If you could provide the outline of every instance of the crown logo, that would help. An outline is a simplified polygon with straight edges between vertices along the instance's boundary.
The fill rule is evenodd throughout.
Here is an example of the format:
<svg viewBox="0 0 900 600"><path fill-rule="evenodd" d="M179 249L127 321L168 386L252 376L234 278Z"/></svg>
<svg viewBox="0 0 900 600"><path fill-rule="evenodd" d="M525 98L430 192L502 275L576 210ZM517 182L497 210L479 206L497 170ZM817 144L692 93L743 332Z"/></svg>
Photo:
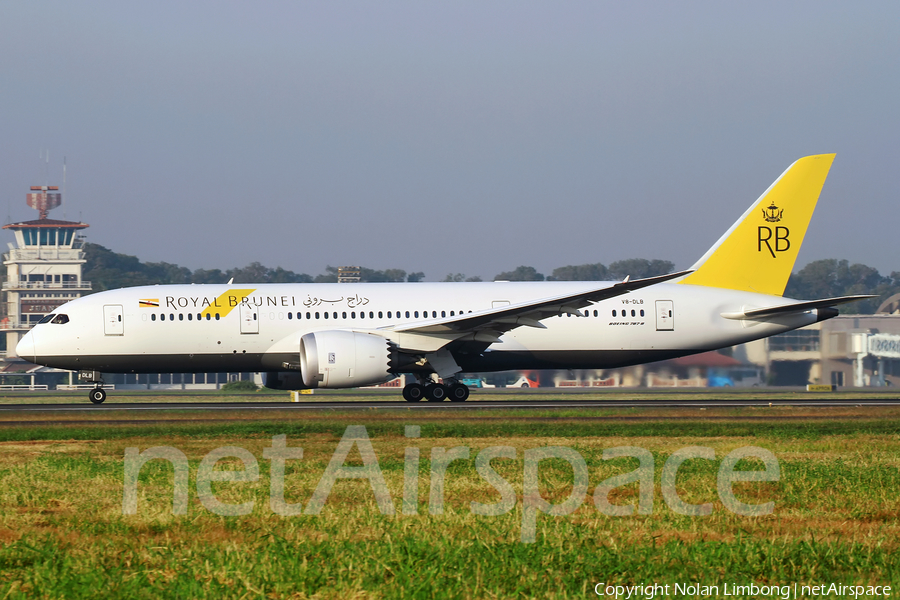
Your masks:
<svg viewBox="0 0 900 600"><path fill-rule="evenodd" d="M773 201L769 207L762 210L765 221L773 223L778 222L782 219L782 214L784 209L780 209L775 205Z"/></svg>

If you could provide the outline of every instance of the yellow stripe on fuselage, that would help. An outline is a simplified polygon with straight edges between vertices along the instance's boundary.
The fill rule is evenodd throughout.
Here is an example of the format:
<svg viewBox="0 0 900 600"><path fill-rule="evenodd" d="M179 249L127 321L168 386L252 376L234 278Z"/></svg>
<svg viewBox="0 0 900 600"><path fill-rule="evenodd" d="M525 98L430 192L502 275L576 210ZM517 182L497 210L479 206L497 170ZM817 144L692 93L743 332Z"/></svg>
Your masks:
<svg viewBox="0 0 900 600"><path fill-rule="evenodd" d="M217 313L221 317L225 317L248 296L256 290L254 289L230 289L222 294L209 306L200 313L204 317L208 314L214 317Z"/></svg>
<svg viewBox="0 0 900 600"><path fill-rule="evenodd" d="M827 154L801 158L788 168L782 175L694 267L695 271L679 283L747 291L779 296L783 294L821 191L835 155Z"/></svg>

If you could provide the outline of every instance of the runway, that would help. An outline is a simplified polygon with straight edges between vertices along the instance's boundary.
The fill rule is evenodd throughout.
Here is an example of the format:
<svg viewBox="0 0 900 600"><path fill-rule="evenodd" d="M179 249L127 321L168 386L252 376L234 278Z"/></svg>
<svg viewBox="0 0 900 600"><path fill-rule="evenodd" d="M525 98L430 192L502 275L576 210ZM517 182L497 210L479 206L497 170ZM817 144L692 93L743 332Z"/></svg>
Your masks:
<svg viewBox="0 0 900 600"><path fill-rule="evenodd" d="M232 412L261 413L276 411L352 411L375 410L402 411L446 411L463 413L480 411L585 409L626 408L725 408L790 406L799 407L815 407L900 406L900 397L889 398L843 397L830 398L820 395L769 398L765 394L758 398L738 398L718 397L684 399L674 396L655 399L618 400L615 399L493 400L459 402L411 402L378 400L289 402L109 402L99 405L88 403L44 404L12 404L0 405L0 414L47 413L79 413L108 414L123 411L137 412L150 411Z"/></svg>

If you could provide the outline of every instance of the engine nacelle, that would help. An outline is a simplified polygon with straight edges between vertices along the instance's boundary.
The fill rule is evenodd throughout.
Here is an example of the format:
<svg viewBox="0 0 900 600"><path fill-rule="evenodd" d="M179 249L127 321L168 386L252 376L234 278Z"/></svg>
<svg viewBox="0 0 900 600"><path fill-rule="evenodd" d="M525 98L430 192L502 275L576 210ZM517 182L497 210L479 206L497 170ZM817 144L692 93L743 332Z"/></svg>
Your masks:
<svg viewBox="0 0 900 600"><path fill-rule="evenodd" d="M309 333L302 336L300 343L300 365L303 384L308 388L339 388L358 387L377 384L388 380L393 376L390 372L390 350L387 340L376 335L347 331L332 330Z"/></svg>
<svg viewBox="0 0 900 600"><path fill-rule="evenodd" d="M296 371L281 371L277 372L265 372L263 375L263 385L268 388L279 390L298 390L308 387L304 385L301 374Z"/></svg>

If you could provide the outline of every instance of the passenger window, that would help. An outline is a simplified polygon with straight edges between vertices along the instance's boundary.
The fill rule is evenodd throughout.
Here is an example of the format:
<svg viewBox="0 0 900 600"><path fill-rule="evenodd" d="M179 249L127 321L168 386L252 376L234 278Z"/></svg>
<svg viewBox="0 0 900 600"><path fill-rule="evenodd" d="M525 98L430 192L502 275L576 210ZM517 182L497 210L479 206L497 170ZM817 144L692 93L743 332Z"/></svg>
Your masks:
<svg viewBox="0 0 900 600"><path fill-rule="evenodd" d="M405 313L406 318L409 318L410 317L410 313L411 312L407 311Z"/></svg>
<svg viewBox="0 0 900 600"><path fill-rule="evenodd" d="M360 319L365 319L366 317L366 313L363 311L361 311L359 315Z"/></svg>
<svg viewBox="0 0 900 600"><path fill-rule="evenodd" d="M389 311L387 313L387 318L390 319L392 318L392 313L393 312Z"/></svg>
<svg viewBox="0 0 900 600"><path fill-rule="evenodd" d="M645 316L645 313L643 309L640 310L640 315L641 317Z"/></svg>
<svg viewBox="0 0 900 600"><path fill-rule="evenodd" d="M215 319L218 320L220 320L220 314L218 313L215 314Z"/></svg>
<svg viewBox="0 0 900 600"><path fill-rule="evenodd" d="M374 313L373 311L369 311L369 318L372 319L374 318Z"/></svg>
<svg viewBox="0 0 900 600"><path fill-rule="evenodd" d="M329 313L325 312L322 314L324 314L324 318L327 319L329 318Z"/></svg>
<svg viewBox="0 0 900 600"><path fill-rule="evenodd" d="M446 311L441 311L441 318L446 317Z"/></svg>
<svg viewBox="0 0 900 600"><path fill-rule="evenodd" d="M151 314L151 321L156 321L156 314L154 313L155 314Z"/></svg>
<svg viewBox="0 0 900 600"><path fill-rule="evenodd" d="M315 314L315 319L319 319L320 318L320 314L321 313L317 312ZM327 318L327 314L326 312L326 316Z"/></svg>
<svg viewBox="0 0 900 600"><path fill-rule="evenodd" d="M179 321L183 321L184 319L184 315L183 313L179 313Z"/></svg>
<svg viewBox="0 0 900 600"><path fill-rule="evenodd" d="M414 311L414 315L416 319L417 318L419 317L419 313L418 311Z"/></svg>
<svg viewBox="0 0 900 600"><path fill-rule="evenodd" d="M292 320L293 316L294 315L290 312L288 312L287 315L288 315L288 319L291 320Z"/></svg>
<svg viewBox="0 0 900 600"><path fill-rule="evenodd" d="M454 311L450 311L450 315L451 317L455 316L455 312Z"/></svg>
<svg viewBox="0 0 900 600"><path fill-rule="evenodd" d="M631 315L632 317L636 316L636 312L633 308L631 311Z"/></svg>
<svg viewBox="0 0 900 600"><path fill-rule="evenodd" d="M612 316L615 317L617 316L617 312L614 308L614 310L612 310Z"/></svg>
<svg viewBox="0 0 900 600"><path fill-rule="evenodd" d="M174 321L175 319L175 318L174 314L170 313L169 318L170 321Z"/></svg>
<svg viewBox="0 0 900 600"><path fill-rule="evenodd" d="M593 316L596 317L598 316L598 310L594 310L593 312Z"/></svg>
<svg viewBox="0 0 900 600"><path fill-rule="evenodd" d="M333 318L336 319L338 318L338 314L335 310L335 312L333 312Z"/></svg>
<svg viewBox="0 0 900 600"><path fill-rule="evenodd" d="M347 319L347 314L346 312L342 312L342 317L343 319Z"/></svg>
<svg viewBox="0 0 900 600"><path fill-rule="evenodd" d="M311 314L312 313L308 312L306 314L306 318L308 321L311 317ZM318 318L317 316L316 318Z"/></svg>
<svg viewBox="0 0 900 600"><path fill-rule="evenodd" d="M206 313L206 319L207 321L211 320L211 315L210 313Z"/></svg>
<svg viewBox="0 0 900 600"><path fill-rule="evenodd" d="M351 318L354 319L356 318L356 314L355 311L352 311L351 314Z"/></svg>
<svg viewBox="0 0 900 600"><path fill-rule="evenodd" d="M379 311L378 314L378 318L381 319L383 318L383 314L382 311Z"/></svg>
<svg viewBox="0 0 900 600"><path fill-rule="evenodd" d="M193 318L193 314L192 313L188 313L188 319L190 322Z"/></svg>

